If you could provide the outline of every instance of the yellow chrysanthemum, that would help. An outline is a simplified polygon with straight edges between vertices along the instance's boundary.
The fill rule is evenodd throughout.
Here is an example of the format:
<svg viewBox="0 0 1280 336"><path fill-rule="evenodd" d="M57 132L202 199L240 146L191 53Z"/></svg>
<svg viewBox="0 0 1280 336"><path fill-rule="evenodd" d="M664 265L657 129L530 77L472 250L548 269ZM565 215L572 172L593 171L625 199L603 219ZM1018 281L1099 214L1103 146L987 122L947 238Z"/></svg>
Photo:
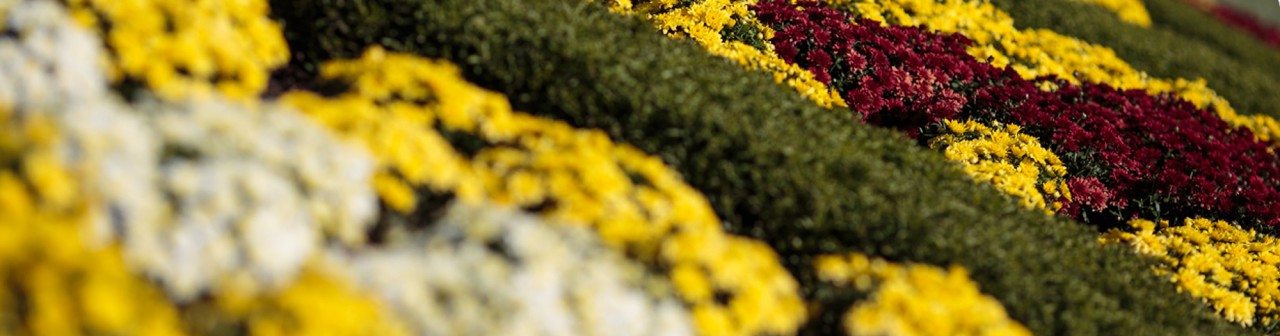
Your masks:
<svg viewBox="0 0 1280 336"><path fill-rule="evenodd" d="M1017 198L1027 208L1042 209L1050 213L1061 208L1062 204L1056 200L1070 200L1071 195L1065 183L1066 168L1057 155L1042 146L1037 138L1021 133L1018 125L999 125L992 127L970 120L964 121L944 120L948 133L930 139L930 147L942 149L948 159L960 163L967 174L977 180L991 183L998 189Z"/></svg>
<svg viewBox="0 0 1280 336"><path fill-rule="evenodd" d="M1273 237L1243 230L1227 222L1195 218L1182 221L1182 225L1172 226L1168 221L1154 222L1146 220L1130 220L1131 231L1114 229L1099 240L1103 243L1118 243L1131 245L1140 253L1159 259L1163 263L1155 269L1158 274L1168 275L1180 291L1199 298L1210 305L1227 320L1247 326L1260 321L1266 323L1280 316L1277 306L1280 302L1280 258L1280 241Z"/></svg>
<svg viewBox="0 0 1280 336"><path fill-rule="evenodd" d="M619 13L643 15L664 33L675 38L691 38L712 54L729 59L748 69L766 71L772 73L776 82L787 84L818 104L828 108L847 105L839 93L816 79L812 73L794 64L789 64L778 56L767 41L773 34L772 30L756 21L748 7L755 4L756 0L708 0L682 4L673 0L640 1L622 0L605 0L612 10ZM758 38L765 40L765 47L760 49L739 41L727 41L723 34L726 29L737 24L746 24L760 32Z"/></svg>
<svg viewBox="0 0 1280 336"><path fill-rule="evenodd" d="M175 308L169 304L161 290L141 277L129 272L117 246L92 247L84 242L93 200L87 197L77 171L53 155L61 139L58 125L45 115L27 115L20 118L6 106L0 106L0 313L8 323L0 324L0 334L110 334L175 335L181 333Z"/></svg>
<svg viewBox="0 0 1280 336"><path fill-rule="evenodd" d="M870 291L870 297L865 301L855 304L845 316L845 327L849 335L1031 335L1030 330L1008 317L1002 305L995 299L981 293L964 268L955 266L948 270L926 265L899 265L858 253L846 255L823 255L814 260L820 279L840 285L853 285L858 291Z"/></svg>
<svg viewBox="0 0 1280 336"><path fill-rule="evenodd" d="M151 0L129 1L103 0L66 0L72 16L84 27L97 31L109 50L108 60L110 77L116 82L127 80L139 82L166 99L175 100L205 96L215 91L232 98L246 99L257 97L266 87L270 71L288 61L289 52L280 26L267 15L269 8L266 0L217 1L213 0Z"/></svg>
<svg viewBox="0 0 1280 336"><path fill-rule="evenodd" d="M290 335L407 335L405 326L377 300L342 280L342 275L328 274L324 263L317 261L310 264L289 286L276 293L263 294L259 293L249 294L241 293L232 285L221 289L212 303L213 316L204 316L201 320L228 322L246 329L249 334L261 336Z"/></svg>

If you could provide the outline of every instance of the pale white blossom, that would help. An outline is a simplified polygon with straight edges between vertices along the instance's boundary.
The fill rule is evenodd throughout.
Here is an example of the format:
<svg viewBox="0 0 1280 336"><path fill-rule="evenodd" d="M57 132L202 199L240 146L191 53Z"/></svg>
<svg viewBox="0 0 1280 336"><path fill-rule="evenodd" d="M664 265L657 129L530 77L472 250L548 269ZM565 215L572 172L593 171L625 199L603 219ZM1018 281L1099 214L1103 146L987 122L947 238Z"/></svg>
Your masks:
<svg viewBox="0 0 1280 336"><path fill-rule="evenodd" d="M673 295L665 280L601 244L595 235L583 228L544 222L540 218L509 209L455 204L449 208L443 218L418 235L376 250L362 251L353 255L332 252L334 260L343 260L349 271L345 272L364 288L375 293L397 310L420 335L692 335L687 309Z"/></svg>

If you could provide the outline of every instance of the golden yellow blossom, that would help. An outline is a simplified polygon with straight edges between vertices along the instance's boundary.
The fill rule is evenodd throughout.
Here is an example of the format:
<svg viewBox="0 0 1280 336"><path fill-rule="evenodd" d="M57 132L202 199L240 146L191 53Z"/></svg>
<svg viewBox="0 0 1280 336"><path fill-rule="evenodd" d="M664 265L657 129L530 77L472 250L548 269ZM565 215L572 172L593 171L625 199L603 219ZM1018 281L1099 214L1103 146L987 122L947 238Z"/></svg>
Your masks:
<svg viewBox="0 0 1280 336"><path fill-rule="evenodd" d="M326 274L324 263L312 262L290 285L278 293L245 295L237 292L234 286L223 288L213 302L215 316L204 316L201 320L218 321L242 327L250 334L260 336L307 335L407 335L404 324L396 319L393 313L385 309L381 302L342 280L340 275Z"/></svg>
<svg viewBox="0 0 1280 336"><path fill-rule="evenodd" d="M45 115L33 114L20 117L7 106L0 105L0 313L9 323L0 324L0 334L45 334L50 335L105 334L172 335L181 334L175 308L169 303L160 289L128 270L117 245L91 247L84 242L91 207L95 206L74 171L52 155L61 140L59 128Z"/></svg>
<svg viewBox="0 0 1280 336"><path fill-rule="evenodd" d="M1154 270L1159 274L1166 275L1178 286L1178 290L1198 298L1210 305L1227 320L1248 326L1260 321L1266 323L1280 317L1280 268L1280 242L1274 237L1243 230L1227 222L1198 218L1182 220L1182 225L1173 226L1167 221L1134 220L1129 222L1132 230L1113 229L1099 239L1104 244L1118 243L1130 245L1142 254L1159 259L1163 263Z"/></svg>
<svg viewBox="0 0 1280 336"><path fill-rule="evenodd" d="M216 90L228 97L239 99L256 98L266 87L270 71L288 61L289 53L281 28L268 15L267 0L216 1L204 0L150 0L128 1L104 0L67 0L72 16L84 27L97 31L110 52L108 58L110 78L117 83L127 80L140 82L163 98L173 100L205 96Z"/></svg>
<svg viewBox="0 0 1280 336"><path fill-rule="evenodd" d="M772 37L773 31L756 20L748 7L755 4L757 0L711 0L687 2L670 0L641 1L621 0L606 0L612 11L620 13L643 15L664 33L673 38L691 38L712 54L729 59L748 69L771 72L776 82L785 83L815 102L828 108L847 105L839 93L816 79L812 73L794 64L789 64L778 56L767 39ZM760 32L758 38L763 39L764 48L760 49L739 41L726 41L723 30L738 24L751 25L754 30Z"/></svg>
<svg viewBox="0 0 1280 336"><path fill-rule="evenodd" d="M897 264L858 253L845 255L822 255L813 260L821 280L844 286L851 286L861 292L870 292L869 299L855 304L845 316L846 331L851 335L1031 335L1030 331L1007 315L999 301L981 293L964 268L955 265L948 270L933 266L913 264Z"/></svg>
<svg viewBox="0 0 1280 336"><path fill-rule="evenodd" d="M1023 206L1051 213L1061 208L1062 204L1059 200L1071 200L1071 195L1065 183L1066 169L1057 155L1042 146L1037 138L1021 133L1018 125L999 125L992 127L970 120L963 121L944 120L948 133L930 139L930 147L942 149L948 159L960 163L967 174L977 180L991 183L999 190L1018 198Z"/></svg>

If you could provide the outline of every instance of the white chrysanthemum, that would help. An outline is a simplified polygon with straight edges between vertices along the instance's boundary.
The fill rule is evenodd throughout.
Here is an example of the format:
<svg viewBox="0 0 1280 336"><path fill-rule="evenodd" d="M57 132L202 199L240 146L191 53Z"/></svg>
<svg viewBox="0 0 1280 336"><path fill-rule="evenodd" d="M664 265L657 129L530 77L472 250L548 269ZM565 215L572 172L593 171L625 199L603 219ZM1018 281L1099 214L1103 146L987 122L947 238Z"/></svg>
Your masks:
<svg viewBox="0 0 1280 336"><path fill-rule="evenodd" d="M0 104L20 113L53 113L67 104L94 99L103 95L106 87L105 80L97 64L101 54L96 38L89 32L79 28L67 15L64 9L55 1L36 1L0 0L0 8L9 8L2 18L3 30L12 37L0 38L0 73Z"/></svg>
<svg viewBox="0 0 1280 336"><path fill-rule="evenodd" d="M650 289L655 284L642 267L600 244L596 236L582 228L543 223L539 218L507 209L454 205L441 220L420 237L379 250L362 253L347 260L351 274L364 288L377 293L411 323L420 335L501 334L542 335L691 335L692 331L687 310L668 290L658 294Z"/></svg>
<svg viewBox="0 0 1280 336"><path fill-rule="evenodd" d="M158 161L152 163L158 178L141 186L167 202L164 217L144 213L117 215L126 256L161 279L178 298L188 298L222 280L235 279L238 285L273 288L287 283L327 236L350 247L360 244L376 213L376 200L368 180L372 170L372 161L361 150L336 140L323 129L292 111L270 103L258 112L224 100L212 99L173 105L151 102L140 104L136 113L144 118L159 143ZM137 202L151 197L132 195L131 191L103 190L113 208L152 208Z"/></svg>

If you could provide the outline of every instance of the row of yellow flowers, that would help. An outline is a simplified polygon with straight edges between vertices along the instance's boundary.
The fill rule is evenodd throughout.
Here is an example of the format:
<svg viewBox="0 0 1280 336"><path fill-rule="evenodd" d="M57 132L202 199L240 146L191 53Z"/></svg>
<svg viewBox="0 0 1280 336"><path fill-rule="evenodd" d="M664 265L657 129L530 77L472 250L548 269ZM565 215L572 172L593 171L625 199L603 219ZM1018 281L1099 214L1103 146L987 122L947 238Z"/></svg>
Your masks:
<svg viewBox="0 0 1280 336"><path fill-rule="evenodd" d="M921 26L941 32L963 34L974 42L968 52L979 60L988 61L997 67L1010 66L1025 78L1052 75L1076 83L1083 82L1104 83L1123 89L1139 89L1154 93L1172 93L1202 108L1213 107L1223 119L1234 126L1249 128L1260 140L1271 141L1280 135L1280 122L1263 114L1241 115L1230 106L1229 102L1208 87L1203 79L1166 79L1156 78L1134 68L1108 48L1043 29L1017 29L1012 17L985 0L823 0L828 4L890 25Z"/></svg>
<svg viewBox="0 0 1280 336"><path fill-rule="evenodd" d="M1199 298L1211 305L1228 320L1245 325L1257 323L1270 324L1280 318L1280 245L1276 238L1251 231L1245 231L1227 222L1198 218L1189 218L1180 222L1136 220L1130 222L1131 231L1114 229L1100 238L1102 243L1123 243L1131 246L1141 254L1157 258L1162 264L1155 269L1157 273L1166 276L1179 287L1179 291Z"/></svg>
<svg viewBox="0 0 1280 336"><path fill-rule="evenodd" d="M815 259L815 267L820 278L837 286L848 287L869 295L868 299L854 305L845 315L846 332L851 335L1031 335L1030 331L1009 317L999 301L980 292L963 267L953 266L947 270L930 265L893 263L859 253L851 253L846 255L824 255Z"/></svg>
<svg viewBox="0 0 1280 336"><path fill-rule="evenodd" d="M725 234L706 200L657 159L631 147L614 144L600 131L576 130L566 124L513 112L502 96L481 90L463 81L456 66L372 48L358 60L328 62L321 71L323 78L351 83L351 90L329 98L309 92L287 93L283 99L343 135L364 143L380 161L380 174L373 180L384 200L401 211L413 210L417 190L454 193L464 201L483 199L532 209L557 222L583 224L595 230L606 244L628 252L659 269L666 269L677 291L691 308L698 329L707 334L746 334L794 330L805 317L796 282L782 267L773 251L764 243ZM486 144L469 158L444 140L441 131L469 134Z"/></svg>
<svg viewBox="0 0 1280 336"><path fill-rule="evenodd" d="M0 231L10 231L0 252L0 275L23 292L0 292L0 310L32 305L32 313L0 322L0 329L54 334L88 332L165 334L238 325L257 335L323 332L381 334L435 328L417 321L421 302L404 302L397 317L386 306L401 296L377 292L382 280L347 281L355 269L378 263L380 250L365 239L375 224L392 225L386 241L405 241L421 235L416 228L377 216L376 201L406 218L435 210L424 196L450 197L467 204L494 203L533 210L549 221L590 228L602 243L663 273L694 327L705 334L790 333L806 318L798 286L766 244L726 234L705 199L658 159L631 147L612 143L604 134L512 111L504 98L466 83L452 64L371 49L360 59L329 62L321 71L322 80L345 83L348 90L328 96L302 91L286 93L278 102L258 101L270 70L288 59L279 27L266 16L266 1L200 2L195 6L183 1L69 1L68 7L46 0L4 0L0 7L7 34L0 47L21 49L1 56L39 55L29 59L6 59L6 70L24 71L0 88L5 134L0 152L8 168L0 173ZM159 102L140 92L129 105L108 90L107 83L132 95L138 86L160 97ZM428 248L407 255L429 259ZM425 277L397 281L433 281ZM455 147L454 142L482 148Z"/></svg>
<svg viewBox="0 0 1280 336"><path fill-rule="evenodd" d="M803 321L805 312L795 283L766 244L725 234L706 201L659 160L596 132L512 111L503 97L467 84L452 65L372 48L361 59L330 62L321 69L322 80L348 83L348 90L330 96L301 91L285 94L280 104L254 101L266 86L269 71L287 61L288 50L263 1L188 4L183 1L68 1L69 17L52 1L0 0L6 30L16 36L2 46L48 57L24 61L51 62L50 47L106 48L101 78L120 87L139 84L168 102L229 98L248 104L222 102L132 107L84 92L105 92L102 87L15 98L0 108L0 159L11 169L0 171L0 223L0 254L0 279L23 294L0 291L0 309L33 306L29 321L0 321L0 327L46 333L86 331L164 334L183 329L174 300L214 291L213 313L245 324L256 335L348 330L390 333L413 328L388 312L382 298L341 276L360 264L335 262L320 245L328 241L358 252L369 247L362 234L372 226L374 211L357 200L334 200L337 195L376 195L390 210L407 216L423 209L425 195L446 195L473 204L492 202L538 211L547 221L590 227L603 243L662 272L690 312L693 327L705 334L788 333ZM1123 87L1177 93L1201 106L1214 105L1227 121L1254 129L1265 140L1280 132L1272 118L1240 116L1201 82L1153 79L1129 67L1111 51L1047 31L1017 30L1008 16L983 1L913 2L831 1L890 22L965 33L979 43L970 53L1015 68L1026 77L1052 73L1073 81L1101 81ZM886 331L870 321L896 321L884 328L903 328L922 319L956 322L933 327L1023 332L957 268L944 277L935 267L903 272L854 254L852 275L837 272L835 259L819 259L819 271L831 279L870 277L886 283L875 299L850 309L850 333ZM1257 316L1270 323L1275 294L1257 290L1276 279L1249 275L1276 264L1260 255L1247 262L1228 245L1183 244L1193 228L1209 230L1199 219L1159 232L1140 221L1138 233L1114 233L1108 241L1140 242L1172 265L1167 270L1185 290L1207 298L1231 320L1248 324ZM1071 196L1059 179L1066 173L1057 157L1013 126L947 121L951 133L930 142L976 177L1020 198L1029 207L1056 210L1053 199ZM680 8L675 0L635 3L621 0L609 3L615 11L646 14L668 35L691 37L713 53L768 72L825 107L845 105L841 97L804 70L779 59L766 42L763 50L738 41L725 41L722 31L733 24L753 24L764 39L772 32L750 18L749 1L709 0ZM307 194L272 204L315 220L315 224L275 227L269 214L241 231L301 232L299 247L283 259L249 234L218 232L220 249L193 250L200 253L244 249L256 257L251 261L199 260L220 266L194 273L179 268L183 261L165 255L191 250L167 249L163 241L187 239L182 230L203 230L191 219L233 213L246 208L202 201L206 197L225 199L246 193L259 202L275 201L276 190L201 189L206 182L250 185L263 181L302 188ZM124 119L121 125L156 128L150 154L95 146L94 133L74 122L85 115L45 114L75 104L76 99L118 110L94 117ZM193 155L250 161L249 166L219 165L209 159L180 160L141 195L106 188L129 180L97 175L115 159ZM239 142L277 132L284 143L300 138L314 143L296 152L220 147L193 139L191 131ZM48 82L52 93L75 71L96 70L95 60L46 65L54 72L30 74L13 85ZM1242 244L1250 251L1274 247L1273 239L1234 232L1229 224L1217 221L1211 234L1228 237L1211 242ZM287 128L289 109L296 108L333 135L309 135L307 127ZM81 160L64 153L74 146L125 153ZM941 315L916 315L914 305L933 300L950 308ZM368 160L370 168L315 170L336 160ZM279 172L279 176L202 177L236 169ZM316 307L336 301L360 314L356 321ZM78 41L40 41L36 30L57 31ZM319 154L345 140L360 144L361 150ZM481 148L455 148L458 136L479 141ZM1137 15L1131 4L1113 2L1122 17ZM97 41L67 24L72 20L98 33ZM409 239L412 229L401 228L391 240ZM160 194L173 195L183 203L164 205ZM362 187L330 183L366 179ZM937 294L969 293L953 301ZM141 274L166 280L156 285Z"/></svg>

